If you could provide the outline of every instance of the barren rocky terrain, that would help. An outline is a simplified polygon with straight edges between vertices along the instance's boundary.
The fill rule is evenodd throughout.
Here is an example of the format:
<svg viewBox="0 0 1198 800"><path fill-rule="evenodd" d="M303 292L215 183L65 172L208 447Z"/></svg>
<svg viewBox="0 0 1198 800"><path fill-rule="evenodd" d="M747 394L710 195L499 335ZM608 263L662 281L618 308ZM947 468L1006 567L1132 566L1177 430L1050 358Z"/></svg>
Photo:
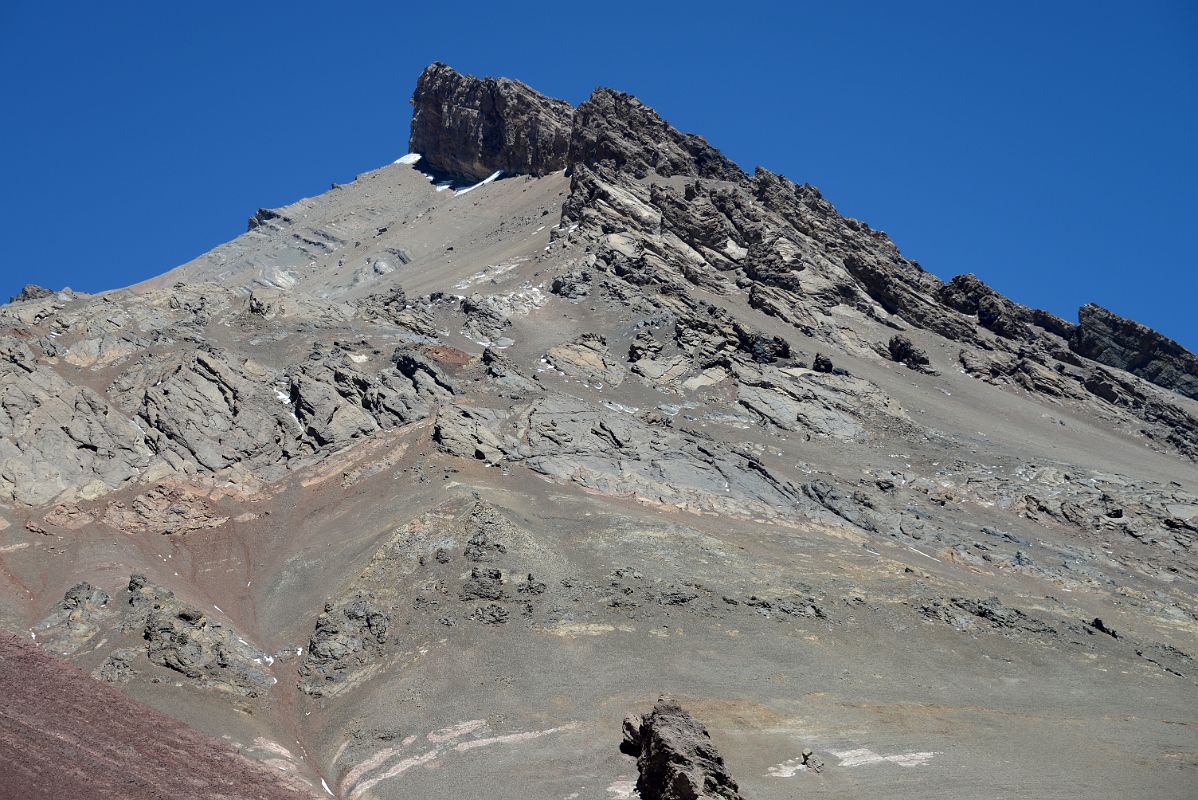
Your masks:
<svg viewBox="0 0 1198 800"><path fill-rule="evenodd" d="M576 108L509 79L476 79L435 63L417 81L409 154L318 196L252 214L243 235L146 283L93 295L31 287L0 309L0 625L108 686L71 691L120 693L196 729L193 747L227 746L278 776L278 791L344 798L655 798L692 779L705 797L1191 798L1198 774L1198 359L1176 343L1109 310L1084 304L1076 322L1018 304L969 273L944 282L904 256L884 232L840 214L818 189L760 168L748 174L698 136L678 132L635 97L600 88ZM5 731L5 790L23 780L36 798L48 749ZM217 751L196 759L194 796L223 796L204 768ZM98 756L59 752L75 775L93 774ZM33 700L32 683L6 672L9 694ZM704 774L667 769L676 750ZM94 797L140 796L96 781Z"/></svg>

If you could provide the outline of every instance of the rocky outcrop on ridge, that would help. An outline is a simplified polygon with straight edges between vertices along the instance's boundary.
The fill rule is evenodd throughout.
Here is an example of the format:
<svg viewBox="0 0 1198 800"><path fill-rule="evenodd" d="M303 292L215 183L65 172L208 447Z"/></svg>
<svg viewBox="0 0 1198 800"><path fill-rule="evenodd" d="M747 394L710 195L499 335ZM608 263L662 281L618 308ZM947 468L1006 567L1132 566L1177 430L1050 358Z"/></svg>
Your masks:
<svg viewBox="0 0 1198 800"><path fill-rule="evenodd" d="M96 497L144 474L155 458L139 429L92 388L72 383L38 358L23 341L0 341L0 485L0 501L39 505L60 497Z"/></svg>
<svg viewBox="0 0 1198 800"><path fill-rule="evenodd" d="M51 297L56 293L52 290L35 284L26 284L18 293L9 299L9 303L15 303L33 300L38 300Z"/></svg>
<svg viewBox="0 0 1198 800"><path fill-rule="evenodd" d="M421 74L412 100L413 112L409 150L423 156L423 165L437 172L468 180L480 180L500 170L509 175L543 175L565 168L570 136L571 107L567 102L546 97L519 82L505 78L477 78L459 73L443 63L433 63Z"/></svg>
<svg viewBox="0 0 1198 800"><path fill-rule="evenodd" d="M743 177L741 169L698 135L679 133L665 122L656 112L631 95L600 87L574 112L569 149L569 163L595 169L628 172L638 178L646 178L651 172L664 177L676 175L723 180L737 180Z"/></svg>
<svg viewBox="0 0 1198 800"><path fill-rule="evenodd" d="M1198 357L1174 341L1139 323L1123 318L1104 308L1088 303L1079 309L1079 325L1070 333L1069 342L1073 352L1109 366L1126 371L1192 399L1198 399Z"/></svg>

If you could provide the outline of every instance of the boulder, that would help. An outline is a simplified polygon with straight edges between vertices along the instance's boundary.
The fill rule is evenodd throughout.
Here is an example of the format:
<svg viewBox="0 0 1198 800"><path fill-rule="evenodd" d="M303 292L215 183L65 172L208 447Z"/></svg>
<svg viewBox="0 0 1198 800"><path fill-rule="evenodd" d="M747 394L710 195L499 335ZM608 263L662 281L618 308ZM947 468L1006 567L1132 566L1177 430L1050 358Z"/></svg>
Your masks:
<svg viewBox="0 0 1198 800"><path fill-rule="evenodd" d="M636 788L642 800L697 800L708 798L722 800L741 800L738 785L729 773L706 728L670 698L662 697L649 714L642 717L629 717L624 720L621 748L624 752L636 755L639 774Z"/></svg>

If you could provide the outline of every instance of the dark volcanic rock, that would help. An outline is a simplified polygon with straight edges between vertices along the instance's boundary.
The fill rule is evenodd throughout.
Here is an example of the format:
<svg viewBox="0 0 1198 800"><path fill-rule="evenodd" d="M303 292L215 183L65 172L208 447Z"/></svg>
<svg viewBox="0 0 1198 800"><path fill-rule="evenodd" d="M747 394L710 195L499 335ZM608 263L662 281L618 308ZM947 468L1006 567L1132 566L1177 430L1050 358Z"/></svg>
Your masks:
<svg viewBox="0 0 1198 800"><path fill-rule="evenodd" d="M32 629L41 643L56 652L64 653L76 651L99 631L96 621L111 600L107 593L86 582L81 582L67 591L62 600L50 614Z"/></svg>
<svg viewBox="0 0 1198 800"><path fill-rule="evenodd" d="M269 672L269 656L249 644L230 627L205 615L203 611L181 601L169 590L147 583L143 576L131 576L129 587L132 612L129 622L145 617L143 633L146 644L146 654L151 662L175 671L200 684L235 694L255 697L266 693L276 680Z"/></svg>
<svg viewBox="0 0 1198 800"><path fill-rule="evenodd" d="M624 720L622 750L630 754L637 754L639 775L636 787L642 800L698 800L702 798L719 798L723 800L741 800L737 784L728 772L722 757L712 742L706 728L672 700L662 697L649 714L642 718L630 717Z"/></svg>
<svg viewBox="0 0 1198 800"><path fill-rule="evenodd" d="M351 677L354 669L379 657L382 653L392 621L390 616L369 593L357 593L339 605L328 604L318 619L309 643L304 661L300 668L301 689L310 694L319 696L326 691L321 684L344 681Z"/></svg>
<svg viewBox="0 0 1198 800"><path fill-rule="evenodd" d="M680 133L667 124L656 112L631 95L600 87L575 111L569 153L569 163L629 172L639 177L646 177L651 171L663 176L681 175L735 181L746 177L739 167L697 135Z"/></svg>
<svg viewBox="0 0 1198 800"><path fill-rule="evenodd" d="M1073 332L1069 340L1070 347L1076 353L1104 364L1125 370L1158 385L1194 399L1198 399L1198 357L1176 342L1137 322L1123 318L1098 305L1088 304L1079 309L1079 325Z"/></svg>
<svg viewBox="0 0 1198 800"><path fill-rule="evenodd" d="M895 362L902 363L910 367L915 368L929 364L929 359L925 351L917 347L908 339L900 335L894 335L888 343L888 350L891 357Z"/></svg>
<svg viewBox="0 0 1198 800"><path fill-rule="evenodd" d="M570 135L572 108L567 102L546 97L517 81L504 78L479 78L460 74L443 63L434 63L424 70L418 81L412 100L414 106L409 147L412 152L420 153L428 167L438 172L463 179L480 180L499 170L509 174L543 175L565 168Z"/></svg>

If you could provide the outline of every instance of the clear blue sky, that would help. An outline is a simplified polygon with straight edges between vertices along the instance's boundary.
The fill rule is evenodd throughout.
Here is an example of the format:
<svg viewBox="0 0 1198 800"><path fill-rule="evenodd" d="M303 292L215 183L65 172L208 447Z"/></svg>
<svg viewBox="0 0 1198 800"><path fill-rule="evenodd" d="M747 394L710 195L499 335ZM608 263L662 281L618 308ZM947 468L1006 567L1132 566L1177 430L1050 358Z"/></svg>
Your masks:
<svg viewBox="0 0 1198 800"><path fill-rule="evenodd" d="M410 93L420 69L438 58L468 73L512 76L575 103L603 84L636 94L681 129L701 133L749 170L757 164L819 186L840 210L888 231L907 255L943 277L972 271L1017 300L1075 319L1076 306L1092 300L1151 325L1198 351L1198 2L918 2L677 4L674 12L657 3L417 3L52 3L5 0L0 6L0 84L3 90L0 294L5 298L25 282L92 290L124 285L166 270L241 232L255 208L281 205L390 161L406 151Z"/></svg>

